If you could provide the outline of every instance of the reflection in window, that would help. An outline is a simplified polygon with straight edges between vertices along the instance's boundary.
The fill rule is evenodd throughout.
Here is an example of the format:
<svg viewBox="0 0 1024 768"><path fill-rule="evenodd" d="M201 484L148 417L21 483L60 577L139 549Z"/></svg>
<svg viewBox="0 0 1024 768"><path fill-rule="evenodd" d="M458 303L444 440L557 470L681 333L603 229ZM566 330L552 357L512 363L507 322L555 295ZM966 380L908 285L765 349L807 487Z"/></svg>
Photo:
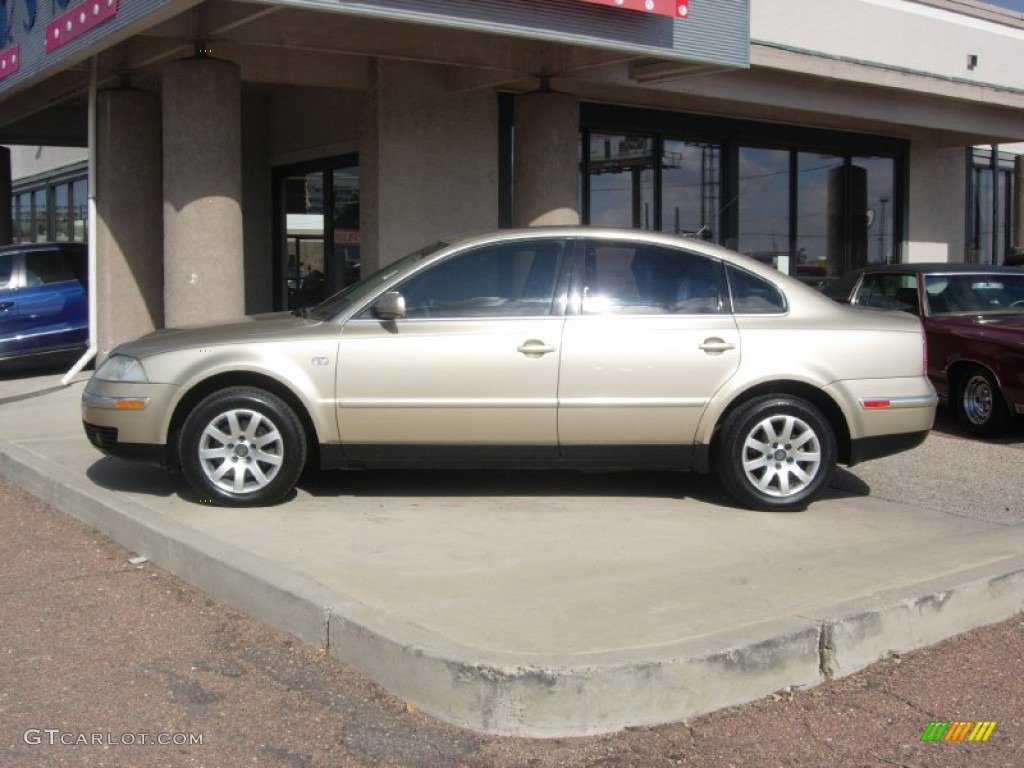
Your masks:
<svg viewBox="0 0 1024 768"><path fill-rule="evenodd" d="M54 186L54 224L55 240L60 241L68 241L70 237L69 204L69 185L65 183Z"/></svg>
<svg viewBox="0 0 1024 768"><path fill-rule="evenodd" d="M47 190L44 188L35 190L32 194L32 225L33 239L37 242L44 242L48 240L47 227L48 208L47 205Z"/></svg>
<svg viewBox="0 0 1024 768"><path fill-rule="evenodd" d="M515 317L541 316L550 314L564 243L559 240L517 242L482 248L450 258L412 277L396 288L405 298L407 318Z"/></svg>
<svg viewBox="0 0 1024 768"><path fill-rule="evenodd" d="M738 200L739 210L737 250L785 272L789 273L790 215L789 194L790 176L789 169L790 151L782 150L741 147L739 155L738 182Z"/></svg>
<svg viewBox="0 0 1024 768"><path fill-rule="evenodd" d="M85 242L87 238L88 204L87 197L87 181L83 179L77 179L71 183L71 207L73 219L72 226L72 240L79 242Z"/></svg>
<svg viewBox="0 0 1024 768"><path fill-rule="evenodd" d="M825 279L830 253L833 248L829 233L835 233L837 229L832 222L836 216L843 216L843 210L832 193L830 181L843 167L845 159L832 155L800 152L798 156L797 196L796 269L796 275L808 282L815 282Z"/></svg>
<svg viewBox="0 0 1024 768"><path fill-rule="evenodd" d="M769 282L755 275L730 265L727 270L732 307L734 314L776 314L785 312L787 306L784 296Z"/></svg>
<svg viewBox="0 0 1024 768"><path fill-rule="evenodd" d="M887 157L854 157L850 161L856 166L864 169L866 173L865 189L866 193L865 217L866 237L866 260L867 264L892 263L896 261L896 245L894 239L895 201L895 160Z"/></svg>
<svg viewBox="0 0 1024 768"><path fill-rule="evenodd" d="M586 258L582 309L585 314L718 314L721 310L721 296L716 262L697 254L654 246L608 243L589 246Z"/></svg>
<svg viewBox="0 0 1024 768"><path fill-rule="evenodd" d="M589 137L589 223L593 225L645 229L653 229L654 179L654 139L649 136L591 133Z"/></svg>
<svg viewBox="0 0 1024 768"><path fill-rule="evenodd" d="M720 209L720 146L703 142L691 142L676 140L665 140L663 146L661 166L662 176L662 231L695 236L708 241L718 242L718 216Z"/></svg>

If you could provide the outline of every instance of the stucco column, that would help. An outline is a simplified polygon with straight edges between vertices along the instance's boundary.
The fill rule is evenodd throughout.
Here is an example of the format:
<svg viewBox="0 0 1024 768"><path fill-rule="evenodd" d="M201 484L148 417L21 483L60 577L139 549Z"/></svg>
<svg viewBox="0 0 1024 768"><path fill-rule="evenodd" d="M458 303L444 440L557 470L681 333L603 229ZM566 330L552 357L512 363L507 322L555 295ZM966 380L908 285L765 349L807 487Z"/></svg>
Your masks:
<svg viewBox="0 0 1024 768"><path fill-rule="evenodd" d="M160 116L159 99L156 94L141 90L124 88L100 92L97 98L96 168L97 328L98 354L102 361L116 344L163 326L163 262Z"/></svg>
<svg viewBox="0 0 1024 768"><path fill-rule="evenodd" d="M1014 205L1012 213L1012 228L1013 236L1012 245L1016 251L1023 255L1011 254L1007 260L1017 264L1024 264L1024 155L1018 155L1015 159L1014 184L1013 197Z"/></svg>
<svg viewBox="0 0 1024 768"><path fill-rule="evenodd" d="M167 327L221 320L243 315L245 308L241 162L240 69L233 63L202 56L170 63L164 70L162 83L164 267L164 310Z"/></svg>
<svg viewBox="0 0 1024 768"><path fill-rule="evenodd" d="M13 240L12 203L12 184L10 150L6 147L0 147L0 245L10 244Z"/></svg>
<svg viewBox="0 0 1024 768"><path fill-rule="evenodd" d="M580 223L578 188L579 101L576 97L561 93L541 91L517 96L515 102L515 139L513 185L513 221L516 226L571 225Z"/></svg>

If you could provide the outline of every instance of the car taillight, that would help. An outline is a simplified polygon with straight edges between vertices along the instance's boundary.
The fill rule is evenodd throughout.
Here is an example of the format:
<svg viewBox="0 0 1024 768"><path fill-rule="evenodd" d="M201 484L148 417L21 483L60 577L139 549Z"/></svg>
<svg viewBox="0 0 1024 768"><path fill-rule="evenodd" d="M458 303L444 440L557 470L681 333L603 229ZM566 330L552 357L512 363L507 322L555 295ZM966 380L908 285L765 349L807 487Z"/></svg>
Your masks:
<svg viewBox="0 0 1024 768"><path fill-rule="evenodd" d="M927 338L922 328L921 336L922 350L922 362L923 370L922 368L923 375L927 377L928 373L928 357Z"/></svg>

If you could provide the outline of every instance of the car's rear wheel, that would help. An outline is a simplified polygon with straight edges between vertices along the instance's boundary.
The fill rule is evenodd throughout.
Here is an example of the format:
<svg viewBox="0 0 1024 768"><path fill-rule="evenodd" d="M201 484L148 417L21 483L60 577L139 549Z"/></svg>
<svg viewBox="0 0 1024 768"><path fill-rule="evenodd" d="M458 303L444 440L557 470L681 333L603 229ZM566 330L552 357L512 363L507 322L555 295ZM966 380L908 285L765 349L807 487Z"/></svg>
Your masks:
<svg viewBox="0 0 1024 768"><path fill-rule="evenodd" d="M991 372L981 366L973 366L958 377L954 403L958 420L964 429L973 435L986 438L998 436L1006 429L1009 418L1009 412Z"/></svg>
<svg viewBox="0 0 1024 768"><path fill-rule="evenodd" d="M751 508L782 511L804 508L827 484L836 464L836 439L831 425L818 408L803 399L789 396L765 396L743 404L728 416L715 442L715 466L718 477L727 491L740 503Z"/></svg>
<svg viewBox="0 0 1024 768"><path fill-rule="evenodd" d="M181 434L180 457L183 474L201 499L229 506L258 506L276 503L294 486L305 464L306 442L302 425L292 408L280 398L264 390L248 387L233 387L210 394L194 408L185 421Z"/></svg>

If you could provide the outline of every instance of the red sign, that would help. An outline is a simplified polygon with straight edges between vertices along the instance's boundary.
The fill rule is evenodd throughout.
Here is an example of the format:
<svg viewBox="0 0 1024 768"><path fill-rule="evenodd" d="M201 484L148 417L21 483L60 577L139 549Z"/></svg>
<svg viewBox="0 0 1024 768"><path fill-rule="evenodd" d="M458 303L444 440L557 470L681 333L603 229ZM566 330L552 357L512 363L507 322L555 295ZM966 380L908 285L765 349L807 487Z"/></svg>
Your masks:
<svg viewBox="0 0 1024 768"><path fill-rule="evenodd" d="M0 79L1 79L18 71L20 65L19 54L19 45L13 45L1 51L0 52Z"/></svg>
<svg viewBox="0 0 1024 768"><path fill-rule="evenodd" d="M77 5L53 19L46 27L46 36L45 47L48 52L58 48L84 33L116 15L118 11L119 0L84 0Z"/></svg>
<svg viewBox="0 0 1024 768"><path fill-rule="evenodd" d="M685 18L689 16L688 4L689 0L582 0L585 2L644 12L676 18Z"/></svg>

